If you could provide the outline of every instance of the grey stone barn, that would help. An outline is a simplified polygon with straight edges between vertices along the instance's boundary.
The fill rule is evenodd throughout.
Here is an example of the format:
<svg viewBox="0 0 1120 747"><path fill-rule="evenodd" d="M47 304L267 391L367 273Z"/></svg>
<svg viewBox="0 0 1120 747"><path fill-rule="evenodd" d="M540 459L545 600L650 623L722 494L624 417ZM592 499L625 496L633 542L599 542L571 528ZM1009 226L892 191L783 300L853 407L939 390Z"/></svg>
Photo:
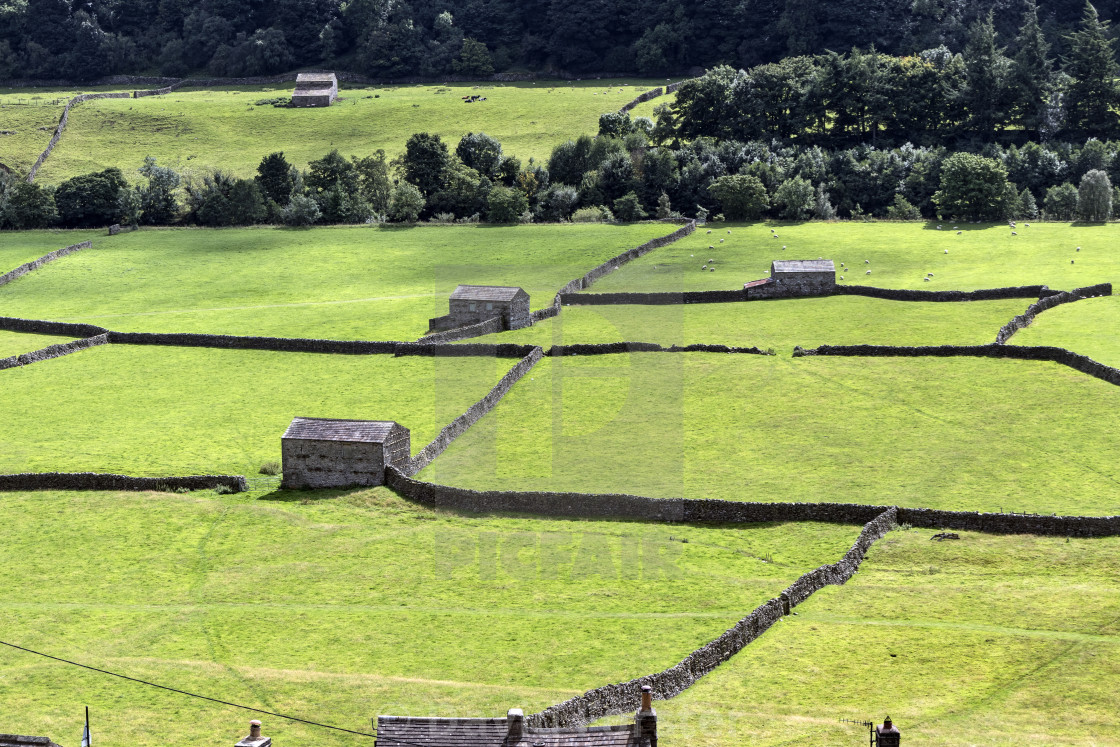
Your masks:
<svg viewBox="0 0 1120 747"><path fill-rule="evenodd" d="M511 330L531 326L530 303L530 295L519 287L491 286L459 285L451 295L449 301L449 314L429 320L429 333L462 327L479 323L500 316L505 328Z"/></svg>
<svg viewBox="0 0 1120 747"><path fill-rule="evenodd" d="M834 262L830 260L780 260L772 262L770 277L745 284L744 288L748 298L777 298L816 295L827 295L834 292L836 276Z"/></svg>
<svg viewBox="0 0 1120 747"><path fill-rule="evenodd" d="M362 487L383 485L386 466L404 468L408 463L411 451L409 430L394 421L370 421L295 417L282 437L282 460L283 476L281 487L290 489Z"/></svg>
<svg viewBox="0 0 1120 747"><path fill-rule="evenodd" d="M338 91L337 79L335 73L298 73L296 84L291 100L294 107L327 107L337 99Z"/></svg>

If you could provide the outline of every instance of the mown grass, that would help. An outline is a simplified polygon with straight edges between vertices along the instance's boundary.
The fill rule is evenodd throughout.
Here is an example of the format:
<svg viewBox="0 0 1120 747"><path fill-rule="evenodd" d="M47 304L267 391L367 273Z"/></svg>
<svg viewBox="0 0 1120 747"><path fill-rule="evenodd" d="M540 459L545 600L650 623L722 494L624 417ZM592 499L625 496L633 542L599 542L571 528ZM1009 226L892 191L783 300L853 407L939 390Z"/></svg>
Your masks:
<svg viewBox="0 0 1120 747"><path fill-rule="evenodd" d="M6 641L182 689L361 731L379 714L498 716L517 706L533 711L593 687L662 669L712 638L802 573L844 553L857 528L819 524L701 527L461 516L422 509L378 489L343 492L246 494L8 493L0 505L0 588L4 588L0 619ZM4 648L0 653L0 717L24 731L64 740L88 704L96 737L107 743L163 744L170 733L183 744L201 744L243 737L245 712L117 680ZM355 738L263 716L266 734L288 743L353 744Z"/></svg>
<svg viewBox="0 0 1120 747"><path fill-rule="evenodd" d="M512 360L484 358L456 360L411 357L326 355L163 347L109 345L1 372L0 403L0 472L90 471L145 475L207 474L256 474L261 464L280 458L280 437L294 416L326 417L397 421L410 428L413 450L418 451L444 426L483 396L512 365Z"/></svg>
<svg viewBox="0 0 1120 747"><path fill-rule="evenodd" d="M831 501L971 510L1118 515L1118 446L1108 413L1120 400L1120 389L1066 367L1044 362L958 358L789 358L778 356L646 353L543 360L495 410L424 471L420 477L465 487L631 493L751 501Z"/></svg>
<svg viewBox="0 0 1120 747"><path fill-rule="evenodd" d="M952 223L904 222L811 222L792 224L764 222L746 224L713 224L680 241L655 251L596 282L587 292L708 290L741 288L744 282L766 277L773 259L833 259L843 283L927 290L968 290L1012 285L1045 284L1056 289L1066 289L1110 281L1120 275L1120 255L1113 249L1120 238L1120 224L1030 223L1029 228L1020 223L1015 237L1006 224L958 224L959 236ZM715 272L700 269L714 258ZM929 283L922 279L932 272Z"/></svg>
<svg viewBox="0 0 1120 747"><path fill-rule="evenodd" d="M0 358L4 358L41 349L51 345L68 342L73 338L54 336L9 332L0 330Z"/></svg>
<svg viewBox="0 0 1120 747"><path fill-rule="evenodd" d="M58 230L6 231L0 232L0 275L15 269L21 265L59 249L88 240L96 241L95 246L100 246L102 241L108 241L105 230ZM12 286L7 285L0 293L9 293Z"/></svg>
<svg viewBox="0 0 1120 747"><path fill-rule="evenodd" d="M465 133L483 131L501 140L505 152L523 159L546 160L554 146L568 139L597 132L599 114L615 110L658 83L636 79L575 82L463 83L428 86L360 87L341 84L341 101L328 108L298 109L256 105L257 101L291 96L292 85L233 86L211 89L185 88L164 96L135 99L108 99L85 102L72 110L64 136L40 172L43 182L56 182L80 174L116 165L132 178L145 155L155 156L161 164L196 173L219 167L240 176L252 176L264 155L281 150L299 169L337 147L344 155L366 155L383 148L391 157L403 152L407 138L418 131L440 134L453 147ZM49 138L48 132L41 143L21 143L12 152L20 162L37 157ZM633 116L649 115L658 100L641 105ZM464 103L461 96L484 95L486 102Z"/></svg>
<svg viewBox="0 0 1120 747"><path fill-rule="evenodd" d="M517 228L485 226L422 226L410 228L345 227L295 230L281 228L144 230L95 242L94 250L76 254L6 286L0 294L0 314L35 318L79 320L122 331L167 331L346 339L414 340L427 332L429 318L448 313L448 297L459 283L521 286L531 294L533 309L548 305L560 287L610 257L668 231L663 223L625 226L583 225L542 225Z"/></svg>
<svg viewBox="0 0 1120 747"><path fill-rule="evenodd" d="M929 542L930 530L892 533L874 547L857 576L844 587L829 587L814 596L763 637L681 696L658 704L659 730L668 743L699 745L858 744L862 734L859 726L837 723L840 718L881 721L888 714L900 728L905 742L927 745L1099 745L1120 743L1120 726L1115 717L1115 692L1120 683L1120 593L1114 568L1120 559L1120 543L1114 538L1092 540L964 534L959 542Z"/></svg>
<svg viewBox="0 0 1120 747"><path fill-rule="evenodd" d="M1120 315L1120 297L1111 296L1084 300L1056 307L1036 316L1030 326L1016 333L1010 340L1010 344L1025 345L1051 345L1069 349L1114 367L1120 366L1120 337L1116 333Z"/></svg>
<svg viewBox="0 0 1120 747"><path fill-rule="evenodd" d="M1025 309L1030 300L1017 299L960 303L901 302L850 296L825 297L740 303L657 306L630 305L565 307L561 315L528 328L485 336L484 341L529 343L542 345L628 341L655 342L661 344L717 343L739 346L756 346L788 355L795 345L812 348L822 344L891 344L898 345L975 344L992 342L1001 326Z"/></svg>

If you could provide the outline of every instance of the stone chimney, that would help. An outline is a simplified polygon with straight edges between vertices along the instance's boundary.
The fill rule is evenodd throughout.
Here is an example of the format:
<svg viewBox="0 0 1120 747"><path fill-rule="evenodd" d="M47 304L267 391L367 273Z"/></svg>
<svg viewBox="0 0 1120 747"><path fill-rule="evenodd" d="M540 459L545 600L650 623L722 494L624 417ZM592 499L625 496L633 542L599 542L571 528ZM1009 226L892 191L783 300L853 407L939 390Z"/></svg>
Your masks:
<svg viewBox="0 0 1120 747"><path fill-rule="evenodd" d="M657 716L652 704L652 688L648 685L642 685L642 692L641 707L635 717L636 733L640 743L643 738L647 739L650 747L657 747Z"/></svg>
<svg viewBox="0 0 1120 747"><path fill-rule="evenodd" d="M876 726L877 740L877 747L900 747L900 730L894 726L889 716L884 719L883 726Z"/></svg>
<svg viewBox="0 0 1120 747"><path fill-rule="evenodd" d="M271 738L261 736L261 722L255 719L250 721L250 731L249 735L241 739L234 747L271 747Z"/></svg>
<svg viewBox="0 0 1120 747"><path fill-rule="evenodd" d="M508 742L515 743L523 737L524 731L524 717L523 710L519 708L512 708L507 711L508 733Z"/></svg>

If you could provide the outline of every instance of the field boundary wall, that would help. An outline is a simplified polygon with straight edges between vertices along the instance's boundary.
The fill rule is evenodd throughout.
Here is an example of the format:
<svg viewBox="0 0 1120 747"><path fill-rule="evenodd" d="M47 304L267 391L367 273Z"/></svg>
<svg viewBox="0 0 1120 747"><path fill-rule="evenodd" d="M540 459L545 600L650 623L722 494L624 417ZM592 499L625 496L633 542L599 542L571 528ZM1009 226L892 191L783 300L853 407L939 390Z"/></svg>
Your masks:
<svg viewBox="0 0 1120 747"><path fill-rule="evenodd" d="M5 285L20 277L29 273L50 262L82 250L92 248L92 241L89 240L55 250L32 261L24 264L0 276L0 286Z"/></svg>
<svg viewBox="0 0 1120 747"><path fill-rule="evenodd" d="M1120 370L1100 363L1088 357L1059 347L1041 346L1023 346L992 343L987 345L959 346L952 345L911 347L878 345L861 345L839 346L823 345L814 349L794 348L793 357L821 356L876 357L985 357L1056 362L1120 387Z"/></svg>
<svg viewBox="0 0 1120 747"><path fill-rule="evenodd" d="M419 341L429 343L441 343L482 336L489 334L498 333L506 330L504 319L500 316L496 316L478 323L452 329L422 337Z"/></svg>
<svg viewBox="0 0 1120 747"><path fill-rule="evenodd" d="M663 87L658 87L645 92L626 104L618 110L618 114L628 112L645 102L661 96L670 94L675 92L685 83L690 81L687 80L672 83Z"/></svg>
<svg viewBox="0 0 1120 747"><path fill-rule="evenodd" d="M415 474L427 466L438 456L457 438L464 433L475 423L494 408L510 390L543 356L541 347L535 347L532 351L511 368L487 395L473 405L465 412L443 428L433 441L426 446L414 457L410 458L407 469L409 475Z"/></svg>
<svg viewBox="0 0 1120 747"><path fill-rule="evenodd" d="M376 354L393 354L400 343L392 341L359 341L329 340L310 338L289 338L219 335L196 333L138 333L109 331L109 341L114 344L141 345L161 345L183 347L200 347L230 349L247 349L272 351L363 355Z"/></svg>
<svg viewBox="0 0 1120 747"><path fill-rule="evenodd" d="M0 360L0 370L23 366L42 361L60 357L92 347L100 345L108 344L108 334L102 334L96 336L53 345L31 352L14 356Z"/></svg>
<svg viewBox="0 0 1120 747"><path fill-rule="evenodd" d="M131 94L127 92L106 92L102 93L94 93L80 94L71 98L64 107L57 126L46 148L39 156L31 168L26 181L31 184L42 165L50 155L57 144L66 126L71 108L76 105L89 100L116 98L130 98Z"/></svg>
<svg viewBox="0 0 1120 747"><path fill-rule="evenodd" d="M1024 313L1015 317L1000 329L995 341L998 344L1004 344L1018 331L1030 325L1037 315L1056 306L1063 304L1094 297L1112 295L1112 286L1110 282L1096 285L1084 287L1041 298L1036 302L1030 305Z"/></svg>
<svg viewBox="0 0 1120 747"><path fill-rule="evenodd" d="M873 286L851 285L835 285L834 295L856 295L900 301L941 302L992 300L1019 298L1040 298L1058 294L1044 285L1021 286L965 291L927 291L881 288Z"/></svg>
<svg viewBox="0 0 1120 747"><path fill-rule="evenodd" d="M225 488L235 492L243 492L249 490L245 476L213 475L155 477L137 477L125 475L83 472L79 473L34 473L0 474L0 491L72 490L125 491L175 490L179 489L198 490Z"/></svg>

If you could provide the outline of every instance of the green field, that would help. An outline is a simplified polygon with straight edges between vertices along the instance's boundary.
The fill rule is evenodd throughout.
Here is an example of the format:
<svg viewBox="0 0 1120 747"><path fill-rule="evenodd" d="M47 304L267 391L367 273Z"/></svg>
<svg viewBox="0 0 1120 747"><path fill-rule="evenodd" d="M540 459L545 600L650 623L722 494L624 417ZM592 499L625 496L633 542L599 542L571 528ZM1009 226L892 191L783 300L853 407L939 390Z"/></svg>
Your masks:
<svg viewBox="0 0 1120 747"><path fill-rule="evenodd" d="M0 358L5 358L41 349L51 345L68 342L73 338L65 337L9 332L0 330Z"/></svg>
<svg viewBox="0 0 1120 747"><path fill-rule="evenodd" d="M460 83L434 86L354 87L342 83L339 102L325 110L280 108L255 102L290 96L293 84L180 89L168 95L138 99L105 99L86 102L73 108L63 138L39 173L42 183L55 183L79 174L116 166L132 178L146 155L155 156L162 165L197 174L217 167L239 176L252 176L262 157L279 150L299 169L337 147L344 155L364 156L382 148L392 157L403 151L408 136L419 131L440 134L453 148L466 133L483 131L501 140L505 154L545 161L556 144L597 129L599 114L615 110L658 83L636 79L580 82ZM42 110L16 122L19 135L0 140L0 161L22 170L29 167L46 145L51 133L39 132L40 138L24 137L40 119L53 127L62 108L10 106L0 112L29 109ZM51 99L61 94L49 89L30 92L19 90L6 94L11 98L39 95ZM660 99L639 106L632 116L649 116ZM461 96L484 95L487 101L466 104Z"/></svg>
<svg viewBox="0 0 1120 747"><path fill-rule="evenodd" d="M969 358L796 358L744 355L638 353L606 356L553 358L542 361L497 408L419 475L432 481L474 488L565 490L754 501L826 501L973 510L1106 515L1120 514L1120 450L1111 420L1098 415L1120 405L1120 389L1055 363Z"/></svg>
<svg viewBox="0 0 1120 747"><path fill-rule="evenodd" d="M0 129L6 130L15 134L0 135L0 162L19 174L26 174L44 149L52 136L64 105L4 105L5 97L0 94ZM52 101L56 98L52 94L48 100Z"/></svg>
<svg viewBox="0 0 1120 747"><path fill-rule="evenodd" d="M796 344L806 348L826 344L891 344L896 345L973 344L992 343L1000 327L1027 307L1029 298L965 303L901 302L851 296L837 296L729 304L695 304L671 306L616 305L565 307L561 315L528 328L489 335L484 341L529 343L541 345L627 341L653 342L663 344L715 343L773 350L788 355Z"/></svg>
<svg viewBox="0 0 1120 747"><path fill-rule="evenodd" d="M600 684L664 669L712 638L806 571L843 554L857 529L813 524L709 528L449 515L421 509L381 490L319 493L313 500L300 494L9 493L0 504L0 577L5 593L0 619L6 641L207 695L364 731L378 713L499 716L512 706L535 711ZM48 734L67 744L83 706L90 706L95 731L106 744L154 744L172 732L183 745L237 740L250 714L86 672L4 648L0 653L0 718L28 733ZM264 717L265 733L285 743L354 744L356 738Z"/></svg>
<svg viewBox="0 0 1120 747"><path fill-rule="evenodd" d="M414 340L427 332L429 318L448 313L447 299L458 283L519 285L531 294L533 309L549 305L561 286L608 258L668 231L663 223L616 226L589 224L576 226L544 225L520 228L484 226L422 226L411 228L337 227L310 231L279 228L211 230L185 229L145 230L95 241L94 250L75 254L6 286L0 294L0 315L88 322L119 331L194 332L345 339Z"/></svg>
<svg viewBox="0 0 1120 747"><path fill-rule="evenodd" d="M1084 355L1111 366L1120 368L1120 337L1117 333L1120 320L1120 296L1110 296L1084 300L1056 307L1037 316L1030 326L1016 333L1010 340L1011 344L1026 345L1048 345L1062 347Z"/></svg>
<svg viewBox="0 0 1120 747"><path fill-rule="evenodd" d="M1017 285L1044 284L1056 289L1067 289L1111 281L1120 276L1120 254L1114 250L1120 238L1120 224L1091 225L1060 223L1035 223L1017 228L1017 237L1004 225L961 224L959 236L951 224L904 222L810 222L794 224L763 222L747 224L713 224L672 245L652 252L597 282L587 292L711 290L741 288L744 282L766 277L773 259L834 259L842 283L925 290L966 290ZM710 258L714 260L715 272L700 270ZM922 279L933 272L929 283ZM773 228L779 238L771 238Z"/></svg>
<svg viewBox="0 0 1120 747"><path fill-rule="evenodd" d="M108 238L105 230L40 230L15 232L6 231L0 232L0 276L24 264L56 250L91 239L99 243ZM14 286L9 285L0 290L0 295L7 295Z"/></svg>
<svg viewBox="0 0 1120 747"><path fill-rule="evenodd" d="M773 630L678 698L657 704L660 731L668 744L714 745L859 744L867 732L837 719L878 720L889 714L903 732L903 744L942 745L1111 745L1120 743L1120 726L1115 717L1115 693L1120 684L1120 590L1115 571L1120 555L1118 539L1067 540L1024 536L1001 537L961 532L961 542L929 542L930 530L891 533L873 547L858 575L844 587L830 587L816 594Z"/></svg>

